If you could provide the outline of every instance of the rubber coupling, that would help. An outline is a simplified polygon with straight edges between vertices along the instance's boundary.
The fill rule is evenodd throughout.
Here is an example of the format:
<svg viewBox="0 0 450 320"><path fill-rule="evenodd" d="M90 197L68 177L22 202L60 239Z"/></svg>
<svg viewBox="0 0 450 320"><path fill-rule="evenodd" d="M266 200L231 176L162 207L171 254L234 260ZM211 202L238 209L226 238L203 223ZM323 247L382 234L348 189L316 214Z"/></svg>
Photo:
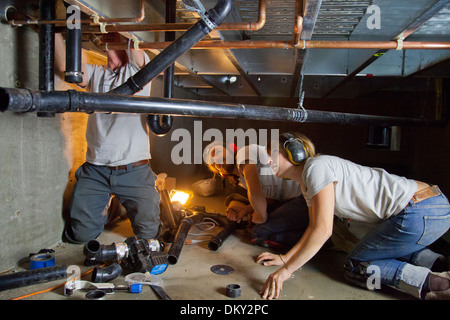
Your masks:
<svg viewBox="0 0 450 320"><path fill-rule="evenodd" d="M228 297L235 298L239 297L241 294L241 287L237 284L228 284L226 288L226 294Z"/></svg>

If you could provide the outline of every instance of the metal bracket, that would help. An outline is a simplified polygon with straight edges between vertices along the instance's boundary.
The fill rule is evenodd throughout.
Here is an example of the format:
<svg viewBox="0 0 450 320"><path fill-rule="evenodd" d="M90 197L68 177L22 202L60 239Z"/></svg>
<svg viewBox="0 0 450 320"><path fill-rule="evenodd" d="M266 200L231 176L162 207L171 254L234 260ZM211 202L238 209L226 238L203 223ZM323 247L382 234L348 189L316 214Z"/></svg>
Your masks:
<svg viewBox="0 0 450 320"><path fill-rule="evenodd" d="M211 31L215 29L217 27L216 23L209 19L209 17L207 16L205 8L203 6L200 1L196 0L182 0L182 4L185 9L189 11L197 12L201 18L205 23L207 26Z"/></svg>

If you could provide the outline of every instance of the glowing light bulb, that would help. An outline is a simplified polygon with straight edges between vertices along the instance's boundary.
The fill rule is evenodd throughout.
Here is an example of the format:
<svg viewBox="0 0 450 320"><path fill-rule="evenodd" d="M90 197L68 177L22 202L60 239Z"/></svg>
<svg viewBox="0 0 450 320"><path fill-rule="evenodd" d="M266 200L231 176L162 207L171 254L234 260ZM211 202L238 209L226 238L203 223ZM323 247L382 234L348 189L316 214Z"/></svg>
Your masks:
<svg viewBox="0 0 450 320"><path fill-rule="evenodd" d="M172 190L170 196L171 203L172 202L179 202L183 205L189 200L190 196L190 194L182 191L176 190Z"/></svg>

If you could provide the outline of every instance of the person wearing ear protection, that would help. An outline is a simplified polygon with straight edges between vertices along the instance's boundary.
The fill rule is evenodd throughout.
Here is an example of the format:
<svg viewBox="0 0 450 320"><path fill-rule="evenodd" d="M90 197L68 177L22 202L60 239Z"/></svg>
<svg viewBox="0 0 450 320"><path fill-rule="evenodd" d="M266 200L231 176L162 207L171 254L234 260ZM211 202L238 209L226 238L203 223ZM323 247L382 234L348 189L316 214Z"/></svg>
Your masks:
<svg viewBox="0 0 450 320"><path fill-rule="evenodd" d="M229 220L239 221L250 215L253 225L251 242L256 245L278 249L291 247L298 241L308 224L308 216L306 203L301 194L301 188L297 182L282 178L276 177L268 162L268 155L264 146L252 144L239 148L233 144L217 144L213 144L206 148L204 158L208 167L213 173L218 174L225 179L229 179L232 184L241 186L246 190L247 198L233 194L227 197L226 204L228 205L226 213ZM227 201L231 199L239 201Z"/></svg>
<svg viewBox="0 0 450 320"><path fill-rule="evenodd" d="M381 285L389 286L410 294L419 299L450 299L450 276L448 258L432 251L427 247L448 231L450 224L450 203L437 186L391 174L382 169L363 166L335 156L323 155L316 155L314 145L306 136L296 133L287 133L280 136L277 159L270 159L277 176L290 178L300 184L309 209L309 225L298 243L284 255L278 255L267 252L261 254L255 262L282 267L270 275L265 283L261 292L263 298L268 299L278 298L284 281L313 257L332 234L334 216L360 221L375 223L375 227L361 239L350 253L344 266L344 277L352 283L368 289L374 289L374 274L379 276Z"/></svg>

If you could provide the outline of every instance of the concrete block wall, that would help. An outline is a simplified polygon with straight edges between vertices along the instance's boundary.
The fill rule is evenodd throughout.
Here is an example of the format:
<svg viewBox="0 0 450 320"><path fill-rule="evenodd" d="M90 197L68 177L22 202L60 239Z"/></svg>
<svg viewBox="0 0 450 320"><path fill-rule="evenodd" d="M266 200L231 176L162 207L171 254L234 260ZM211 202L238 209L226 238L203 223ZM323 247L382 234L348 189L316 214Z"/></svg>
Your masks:
<svg viewBox="0 0 450 320"><path fill-rule="evenodd" d="M7 113L0 114L0 265L0 271L7 270L30 253L56 244L60 239L63 228L62 209L63 197L66 186L70 162L65 153L65 137L62 132L62 114L51 118L38 118L36 113L24 114ZM38 89L38 57L39 53L38 34L30 29L24 28L13 28L5 24L0 24L0 54L1 60L0 87L20 87Z"/></svg>

